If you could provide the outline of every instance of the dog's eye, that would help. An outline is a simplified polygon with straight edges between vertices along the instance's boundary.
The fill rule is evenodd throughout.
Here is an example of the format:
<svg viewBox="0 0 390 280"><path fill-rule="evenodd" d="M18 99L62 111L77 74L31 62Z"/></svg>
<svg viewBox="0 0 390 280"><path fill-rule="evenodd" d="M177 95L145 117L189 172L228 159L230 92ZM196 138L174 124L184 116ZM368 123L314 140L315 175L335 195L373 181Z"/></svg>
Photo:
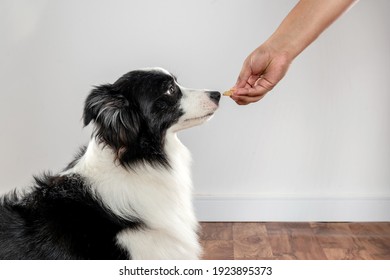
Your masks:
<svg viewBox="0 0 390 280"><path fill-rule="evenodd" d="M170 86L167 91L166 94L171 95L175 94L175 87L174 86Z"/></svg>

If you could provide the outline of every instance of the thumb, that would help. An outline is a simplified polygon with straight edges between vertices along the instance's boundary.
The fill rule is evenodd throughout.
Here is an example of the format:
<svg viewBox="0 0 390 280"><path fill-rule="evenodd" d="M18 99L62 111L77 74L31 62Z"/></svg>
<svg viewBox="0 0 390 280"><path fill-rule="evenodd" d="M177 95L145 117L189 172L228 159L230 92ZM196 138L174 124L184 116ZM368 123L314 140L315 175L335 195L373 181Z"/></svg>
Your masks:
<svg viewBox="0 0 390 280"><path fill-rule="evenodd" d="M236 88L241 88L245 87L246 84L248 80L252 73L250 65L247 63L247 59L243 64L242 68L239 75L237 79L237 81L235 85Z"/></svg>

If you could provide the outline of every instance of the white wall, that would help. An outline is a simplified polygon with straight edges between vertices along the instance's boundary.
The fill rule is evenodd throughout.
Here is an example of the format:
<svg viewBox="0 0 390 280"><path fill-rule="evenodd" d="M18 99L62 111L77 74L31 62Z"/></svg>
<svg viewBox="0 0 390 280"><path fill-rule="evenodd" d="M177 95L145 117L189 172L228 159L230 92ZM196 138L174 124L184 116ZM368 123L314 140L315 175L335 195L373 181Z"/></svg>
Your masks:
<svg viewBox="0 0 390 280"><path fill-rule="evenodd" d="M227 98L222 99L220 111L207 125L181 133L181 140L192 150L194 161L193 168L196 197L195 202L199 218L205 220L390 220L390 35L389 0L360 2L330 28L294 62L284 80L260 102L249 106L240 107ZM147 66L162 66L175 73L184 86L225 90L233 85L245 57L271 34L296 1L237 0L95 1L1 0L0 5L0 191L30 184L33 175L48 169L58 172L72 157L78 146L88 141L89 129L82 130L82 104L92 85L111 82L129 70Z"/></svg>

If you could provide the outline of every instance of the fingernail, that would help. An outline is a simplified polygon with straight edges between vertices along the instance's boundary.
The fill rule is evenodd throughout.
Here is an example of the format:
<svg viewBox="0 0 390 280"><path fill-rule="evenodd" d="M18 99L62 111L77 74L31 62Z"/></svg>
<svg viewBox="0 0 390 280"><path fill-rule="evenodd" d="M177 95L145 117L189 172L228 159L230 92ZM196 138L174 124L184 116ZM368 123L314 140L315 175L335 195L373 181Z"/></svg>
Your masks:
<svg viewBox="0 0 390 280"><path fill-rule="evenodd" d="M233 95L237 95L235 96L240 95L239 90L240 89L235 88L233 91Z"/></svg>

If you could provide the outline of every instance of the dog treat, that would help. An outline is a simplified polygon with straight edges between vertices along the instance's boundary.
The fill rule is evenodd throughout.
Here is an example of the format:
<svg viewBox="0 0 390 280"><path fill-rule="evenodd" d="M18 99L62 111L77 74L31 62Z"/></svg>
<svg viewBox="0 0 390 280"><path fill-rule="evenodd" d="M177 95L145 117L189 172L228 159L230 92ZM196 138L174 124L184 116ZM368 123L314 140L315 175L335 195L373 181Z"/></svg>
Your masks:
<svg viewBox="0 0 390 280"><path fill-rule="evenodd" d="M232 95L234 90L233 89L229 89L229 90L224 92L223 95L226 96L231 96Z"/></svg>

